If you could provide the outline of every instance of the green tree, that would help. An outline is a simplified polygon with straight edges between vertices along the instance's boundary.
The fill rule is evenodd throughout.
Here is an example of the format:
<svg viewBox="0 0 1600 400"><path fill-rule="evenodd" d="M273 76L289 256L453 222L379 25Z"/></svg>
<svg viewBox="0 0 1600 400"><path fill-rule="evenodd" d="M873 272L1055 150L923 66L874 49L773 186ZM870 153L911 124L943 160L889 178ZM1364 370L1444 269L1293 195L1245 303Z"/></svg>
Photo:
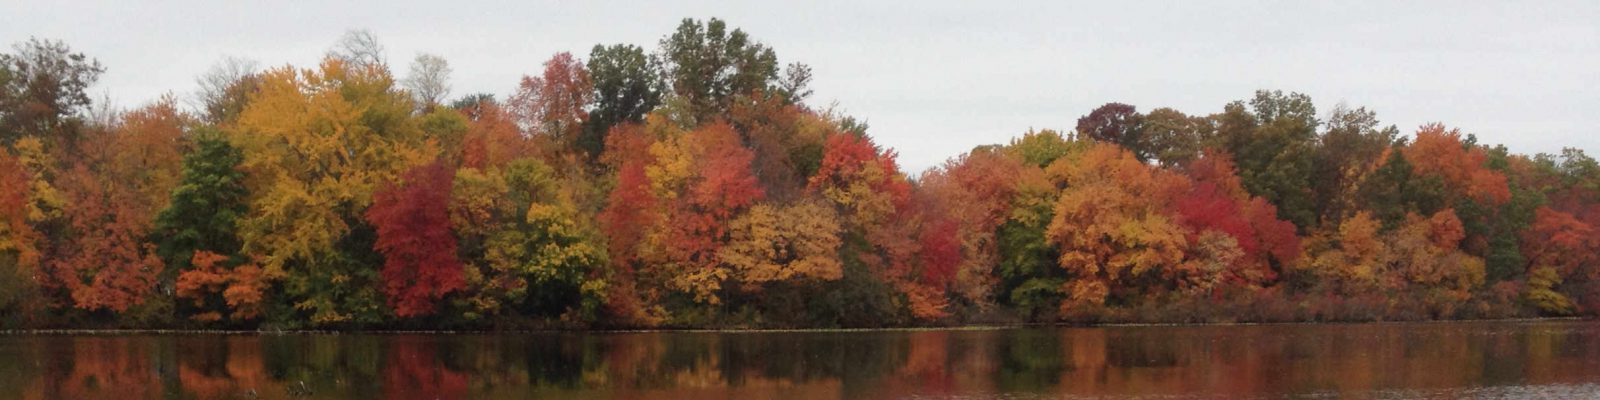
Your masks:
<svg viewBox="0 0 1600 400"><path fill-rule="evenodd" d="M712 118L725 113L734 97L758 91L780 92L778 85L779 65L776 54L771 48L752 39L742 30L734 29L730 32L724 20L713 18L705 22L692 19L684 19L675 32L661 41L660 50L663 66L663 74L674 95L685 102L694 125L710 122Z"/></svg>
<svg viewBox="0 0 1600 400"><path fill-rule="evenodd" d="M618 44L609 46L595 45L586 64L594 91L594 104L578 144L592 159L603 153L607 135L611 127L621 123L642 122L645 115L661 103L661 85L658 65L651 62L641 47L631 45Z"/></svg>
<svg viewBox="0 0 1600 400"><path fill-rule="evenodd" d="M1213 116L1218 126L1213 145L1221 148L1233 156L1241 179L1246 189L1253 195L1263 197L1278 207L1279 218L1293 222L1303 231L1313 226L1316 218L1311 187L1316 131L1319 124L1310 98L1303 94L1261 90L1247 103L1237 101L1226 106L1224 113Z"/></svg>
<svg viewBox="0 0 1600 400"><path fill-rule="evenodd" d="M245 200L248 193L244 185L244 173L237 168L244 158L239 150L231 145L216 131L206 130L196 134L195 150L183 157L182 177L178 185L172 192L169 206L159 213L151 236L157 247L157 252L168 267L160 277L159 282L162 288L171 289L177 275L194 267L191 263L195 252L204 251L233 258L232 263L247 262L239 253L241 242L235 232L236 223L247 211Z"/></svg>

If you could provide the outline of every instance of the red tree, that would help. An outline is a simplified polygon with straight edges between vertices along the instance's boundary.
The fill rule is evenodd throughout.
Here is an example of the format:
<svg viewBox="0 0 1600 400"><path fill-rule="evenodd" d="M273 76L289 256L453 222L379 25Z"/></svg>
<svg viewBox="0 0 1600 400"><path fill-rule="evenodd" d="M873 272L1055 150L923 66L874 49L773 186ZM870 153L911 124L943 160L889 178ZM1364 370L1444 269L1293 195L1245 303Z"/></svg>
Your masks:
<svg viewBox="0 0 1600 400"><path fill-rule="evenodd" d="M386 257L382 275L389 304L398 316L407 317L431 314L436 301L451 292L464 288L463 266L456 256L456 239L452 233L448 207L454 174L440 162L413 168L404 174L401 184L375 193L373 202L365 217L378 230L375 248Z"/></svg>

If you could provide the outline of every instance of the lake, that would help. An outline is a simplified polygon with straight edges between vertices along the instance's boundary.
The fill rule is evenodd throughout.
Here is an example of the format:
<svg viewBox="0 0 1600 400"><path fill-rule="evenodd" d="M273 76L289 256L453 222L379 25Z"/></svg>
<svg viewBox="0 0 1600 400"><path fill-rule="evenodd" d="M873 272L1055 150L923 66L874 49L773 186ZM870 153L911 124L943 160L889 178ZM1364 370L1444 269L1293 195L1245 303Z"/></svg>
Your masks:
<svg viewBox="0 0 1600 400"><path fill-rule="evenodd" d="M1399 324L1073 327L896 331L710 333L706 332L449 334L342 334L224 335L220 334L0 335L0 398L367 398L416 399L452 398L695 399L795 398L800 399L886 398L939 399L1124 398L1263 398L1308 397L1424 398L1497 397L1600 398L1600 321L1501 321Z"/></svg>

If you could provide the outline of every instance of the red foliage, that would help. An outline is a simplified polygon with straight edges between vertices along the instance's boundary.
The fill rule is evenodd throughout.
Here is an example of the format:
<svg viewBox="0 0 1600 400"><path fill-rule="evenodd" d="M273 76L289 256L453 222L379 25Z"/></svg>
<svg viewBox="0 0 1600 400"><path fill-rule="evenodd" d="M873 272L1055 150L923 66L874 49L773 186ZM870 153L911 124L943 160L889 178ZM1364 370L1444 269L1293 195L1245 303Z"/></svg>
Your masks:
<svg viewBox="0 0 1600 400"><path fill-rule="evenodd" d="M1188 165L1188 172L1194 182L1188 195L1179 198L1174 205L1184 224L1191 228L1190 243L1196 243L1200 233L1207 230L1215 230L1232 236L1245 254L1245 259L1263 269L1269 280L1274 275L1265 269L1268 255L1282 263L1294 262L1300 255L1300 242L1294 225L1290 222L1278 219L1276 207L1262 198L1249 196L1243 188L1232 162L1226 155L1208 154Z"/></svg>
<svg viewBox="0 0 1600 400"><path fill-rule="evenodd" d="M834 134L825 142L824 157L817 172L809 180L809 189L816 190L827 186L848 187L856 180L869 179L868 186L873 192L888 195L896 209L903 209L909 204L911 188L909 183L897 175L899 171L895 160L897 155L892 151L881 150L867 138L850 134ZM877 166L878 176L864 176L870 166Z"/></svg>
<svg viewBox="0 0 1600 400"><path fill-rule="evenodd" d="M386 352L383 374L384 399L451 399L468 398L469 387L467 374L453 370L438 356L432 338L416 337L404 337L391 340Z"/></svg>
<svg viewBox="0 0 1600 400"><path fill-rule="evenodd" d="M608 238L610 259L620 272L630 273L636 257L635 249L643 239L648 226L653 226L659 216L654 212L656 199L651 190L651 184L645 170L650 161L648 150L650 140L638 124L624 124L613 127L607 138L607 158L613 161L617 172L617 182L608 197L607 205L597 217L602 230Z"/></svg>
<svg viewBox="0 0 1600 400"><path fill-rule="evenodd" d="M919 253L922 263L921 277L924 284L941 289L945 287L955 276L957 267L962 259L961 243L958 234L958 224L953 221L943 218L939 218L924 225L919 235L920 249Z"/></svg>
<svg viewBox="0 0 1600 400"><path fill-rule="evenodd" d="M755 155L742 145L739 137L728 124L718 123L701 128L688 134L699 150L694 179L674 212L671 224L678 232L671 240L671 246L682 253L682 259L711 267L716 249L726 240L728 223L738 211L764 198L764 192L749 166Z"/></svg>
<svg viewBox="0 0 1600 400"><path fill-rule="evenodd" d="M547 135L565 147L572 147L584 120L589 116L585 110L592 98L592 83L585 66L568 52L562 52L555 55L544 64L545 68L540 77L523 77L518 91L508 101L530 133Z"/></svg>
<svg viewBox="0 0 1600 400"><path fill-rule="evenodd" d="M1555 267L1563 278L1579 277L1593 279L1600 278L1600 269L1595 268L1600 265L1600 240L1593 226L1577 219L1573 215L1546 207L1540 207L1536 212L1534 223L1522 233L1522 250L1531 267Z"/></svg>
<svg viewBox="0 0 1600 400"><path fill-rule="evenodd" d="M376 228L378 237L374 248L385 256L382 275L389 304L401 318L433 313L436 301L451 292L464 288L463 266L456 256L456 239L452 233L448 207L454 174L440 162L413 168L404 174L401 185L388 187L374 195L373 203L365 217Z"/></svg>

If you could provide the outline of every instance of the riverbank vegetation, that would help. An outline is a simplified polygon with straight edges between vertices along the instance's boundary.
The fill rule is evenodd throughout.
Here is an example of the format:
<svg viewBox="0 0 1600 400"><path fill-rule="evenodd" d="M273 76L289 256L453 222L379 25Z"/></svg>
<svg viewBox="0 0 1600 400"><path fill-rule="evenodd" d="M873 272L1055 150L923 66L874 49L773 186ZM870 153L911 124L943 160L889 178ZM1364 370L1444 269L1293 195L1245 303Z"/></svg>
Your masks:
<svg viewBox="0 0 1600 400"><path fill-rule="evenodd" d="M0 323L9 328L448 329L758 327L874 327L1046 322L1235 322L1411 320L1593 315L1600 307L1600 164L1577 148L1557 154L1517 155L1440 123L1405 131L1381 124L1374 111L1340 105L1319 111L1305 94L1265 91L1199 114L1113 103L1086 112L1072 129L1022 132L1008 143L979 147L913 177L899 167L895 152L874 142L866 121L808 103L810 66L780 61L774 49L716 19L686 20L651 49L629 44L597 45L585 57L563 52L531 70L508 99L475 93L448 100L450 67L442 57L419 55L399 78L370 33L351 31L318 65L259 68L229 59L202 77L192 108L170 96L133 110L111 110L87 94L105 67L59 42L33 38L0 58Z"/></svg>

